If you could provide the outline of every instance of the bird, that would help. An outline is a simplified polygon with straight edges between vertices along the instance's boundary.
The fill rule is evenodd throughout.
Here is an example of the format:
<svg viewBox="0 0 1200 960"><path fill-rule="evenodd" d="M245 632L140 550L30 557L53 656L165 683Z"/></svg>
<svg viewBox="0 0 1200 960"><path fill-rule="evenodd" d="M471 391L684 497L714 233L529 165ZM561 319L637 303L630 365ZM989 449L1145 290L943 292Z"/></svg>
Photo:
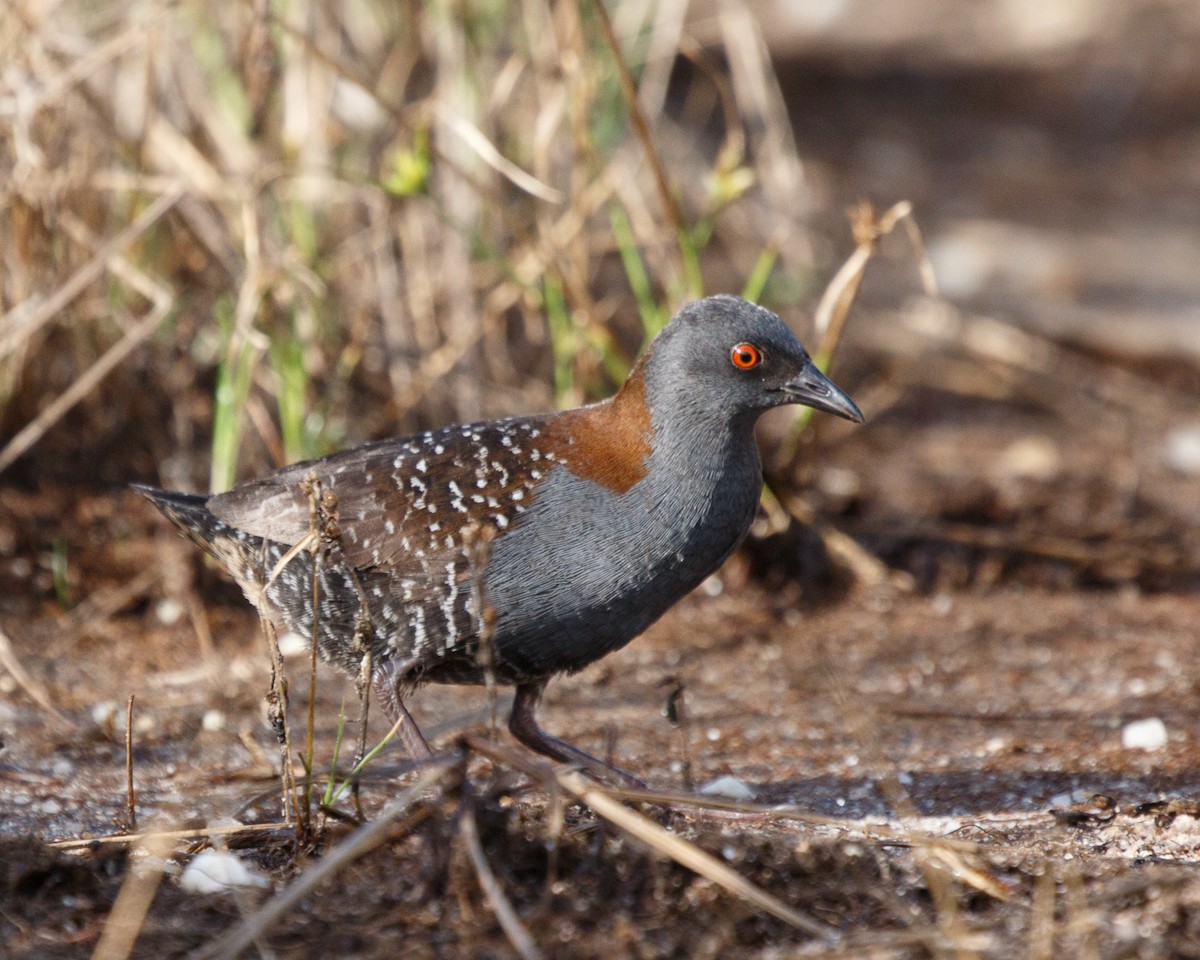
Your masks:
<svg viewBox="0 0 1200 960"><path fill-rule="evenodd" d="M508 729L525 746L552 759L640 784L636 778L540 728L535 713L550 678L576 672L626 645L722 565L746 536L756 513L763 481L754 427L761 413L786 404L802 404L860 424L865 419L853 400L822 373L789 327L771 311L732 295L716 295L685 304L650 343L613 397L565 411L449 426L410 436L377 441L283 468L215 495L189 494L137 485L139 491L234 578L250 602L281 631L313 636L315 606L321 656L370 683L415 760L433 755L403 702L423 683L498 684L515 686Z"/></svg>

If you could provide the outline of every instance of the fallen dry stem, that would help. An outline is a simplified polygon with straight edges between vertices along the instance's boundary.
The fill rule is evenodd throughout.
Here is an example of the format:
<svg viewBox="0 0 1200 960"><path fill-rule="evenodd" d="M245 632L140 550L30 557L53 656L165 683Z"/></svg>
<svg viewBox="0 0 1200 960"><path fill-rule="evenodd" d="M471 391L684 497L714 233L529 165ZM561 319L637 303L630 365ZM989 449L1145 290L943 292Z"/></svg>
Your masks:
<svg viewBox="0 0 1200 960"><path fill-rule="evenodd" d="M130 955L162 877L172 845L165 833L146 834L139 843L121 888L105 922L100 938L92 955L92 960L124 960Z"/></svg>
<svg viewBox="0 0 1200 960"><path fill-rule="evenodd" d="M533 777L549 789L560 789L592 809L597 814L649 847L789 925L833 944L841 936L834 929L795 910L724 864L694 844L670 832L617 800L613 794L570 769L555 769L546 764L527 760L519 754L476 736L467 736L464 741L471 749Z"/></svg>
<svg viewBox="0 0 1200 960"><path fill-rule="evenodd" d="M796 911L695 845L671 833L652 821L615 800L603 790L588 782L578 773L565 771L557 773L557 779L564 789L609 821L657 851L779 919L803 931L833 943L839 937L835 930Z"/></svg>
<svg viewBox="0 0 1200 960"><path fill-rule="evenodd" d="M436 762L421 773L414 784L385 806L376 819L358 829L325 856L257 910L219 938L190 956L190 960L232 960L253 943L281 918L339 872L387 841L396 829L398 823L425 794L427 790L440 782L450 770L458 767L458 760Z"/></svg>
<svg viewBox="0 0 1200 960"><path fill-rule="evenodd" d="M259 824L241 824L225 827L208 827L185 830L169 831L151 831L144 833L128 833L47 842L46 846L54 849L67 851L88 849L95 845L130 845L160 839L166 842L211 839L216 837L263 832L285 831L293 828L289 822Z"/></svg>
<svg viewBox="0 0 1200 960"><path fill-rule="evenodd" d="M519 918L487 861L481 844L471 799L469 793L464 799L460 823L468 854L485 895L506 937L522 960L541 960L542 954Z"/></svg>
<svg viewBox="0 0 1200 960"><path fill-rule="evenodd" d="M10 639L0 626L0 666L7 670L19 687L50 717L65 729L74 729L75 724L54 706L51 698L45 688L30 676L21 663L14 650Z"/></svg>
<svg viewBox="0 0 1200 960"><path fill-rule="evenodd" d="M848 834L884 845L913 847L924 846L976 854L984 852L981 845L972 841L938 837L886 825L825 816L794 807L779 805L768 806L721 798L671 792L606 786L606 792L615 799L631 802L655 804L670 808L687 808L740 815L750 821L789 821L843 830Z"/></svg>
<svg viewBox="0 0 1200 960"><path fill-rule="evenodd" d="M114 617L135 601L147 596L164 573L160 567L150 567L118 586L103 588L93 591L70 611L71 627L62 631L50 649L52 653L59 655L70 649L83 637L97 633Z"/></svg>
<svg viewBox="0 0 1200 960"><path fill-rule="evenodd" d="M961 897L954 881L959 880L993 895L1000 891L1006 892L1001 884L973 866L969 874L959 874L954 864L967 865L955 851L941 850L931 845L913 845L913 854L933 904L935 924L926 943L928 950L939 957L944 949L935 941L944 940L957 955L965 956L974 952L967 944L970 932L960 906ZM823 651L829 690L840 705L851 729L864 752L882 753L877 734L877 710L864 708L864 704L849 687L844 672L833 669L828 651ZM879 787L889 805L903 817L916 818L916 809L899 776L890 775L879 778ZM911 927L911 918L907 911L896 911L897 918ZM880 755L881 768L888 769L887 757Z"/></svg>

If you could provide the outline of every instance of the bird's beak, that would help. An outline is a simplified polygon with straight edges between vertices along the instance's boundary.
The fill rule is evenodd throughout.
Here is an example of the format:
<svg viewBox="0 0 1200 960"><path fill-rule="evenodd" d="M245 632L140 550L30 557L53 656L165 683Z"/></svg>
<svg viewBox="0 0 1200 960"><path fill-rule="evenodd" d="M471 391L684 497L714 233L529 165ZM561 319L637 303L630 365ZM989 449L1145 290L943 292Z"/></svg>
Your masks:
<svg viewBox="0 0 1200 960"><path fill-rule="evenodd" d="M845 419L858 423L864 423L863 415L853 400L822 373L815 364L809 361L799 375L783 385L783 392L791 402L806 405L815 409L834 414Z"/></svg>

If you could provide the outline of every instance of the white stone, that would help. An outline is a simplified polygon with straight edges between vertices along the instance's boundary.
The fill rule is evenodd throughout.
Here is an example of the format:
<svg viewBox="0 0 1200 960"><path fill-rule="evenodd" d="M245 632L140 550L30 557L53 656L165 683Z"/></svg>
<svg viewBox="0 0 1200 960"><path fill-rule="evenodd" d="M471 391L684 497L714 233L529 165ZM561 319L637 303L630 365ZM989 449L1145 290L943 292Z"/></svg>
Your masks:
<svg viewBox="0 0 1200 960"><path fill-rule="evenodd" d="M185 869L180 879L180 887L187 892L205 894L229 891L236 888L255 887L266 887L270 884L267 879L231 852L208 849L195 856Z"/></svg>
<svg viewBox="0 0 1200 960"><path fill-rule="evenodd" d="M707 784L699 788L699 794L707 796L718 796L740 801L750 801L756 798L756 793L742 781L730 775L724 775L713 780Z"/></svg>
<svg viewBox="0 0 1200 960"><path fill-rule="evenodd" d="M1157 751L1166 745L1168 741L1168 731L1162 719L1155 717L1130 722L1122 730L1121 734L1122 746L1126 749L1139 749L1149 751Z"/></svg>
<svg viewBox="0 0 1200 960"><path fill-rule="evenodd" d="M167 597L160 600L155 607L155 615L161 625L172 626L179 622L184 614L184 607L177 599Z"/></svg>
<svg viewBox="0 0 1200 960"><path fill-rule="evenodd" d="M1175 428L1168 433L1164 441L1162 455L1165 462L1171 469L1185 476L1200 476L1200 423Z"/></svg>

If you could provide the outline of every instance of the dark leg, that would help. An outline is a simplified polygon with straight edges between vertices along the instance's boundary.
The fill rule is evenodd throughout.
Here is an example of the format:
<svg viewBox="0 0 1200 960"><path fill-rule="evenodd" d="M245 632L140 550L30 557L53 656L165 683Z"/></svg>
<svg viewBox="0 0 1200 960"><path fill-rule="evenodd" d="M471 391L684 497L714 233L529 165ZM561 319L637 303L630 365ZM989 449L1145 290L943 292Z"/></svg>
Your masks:
<svg viewBox="0 0 1200 960"><path fill-rule="evenodd" d="M627 786L645 788L645 783L638 778L562 740L549 735L538 726L534 713L545 687L545 681L518 685L509 721L509 730L517 740L532 750L563 763L580 765L594 772L614 774Z"/></svg>
<svg viewBox="0 0 1200 960"><path fill-rule="evenodd" d="M404 705L401 698L401 688L403 684L404 671L396 668L392 662L386 662L376 669L373 676L373 682L380 704L393 724L399 723L398 732L410 757L415 760L424 760L432 757L433 753L414 720Z"/></svg>

